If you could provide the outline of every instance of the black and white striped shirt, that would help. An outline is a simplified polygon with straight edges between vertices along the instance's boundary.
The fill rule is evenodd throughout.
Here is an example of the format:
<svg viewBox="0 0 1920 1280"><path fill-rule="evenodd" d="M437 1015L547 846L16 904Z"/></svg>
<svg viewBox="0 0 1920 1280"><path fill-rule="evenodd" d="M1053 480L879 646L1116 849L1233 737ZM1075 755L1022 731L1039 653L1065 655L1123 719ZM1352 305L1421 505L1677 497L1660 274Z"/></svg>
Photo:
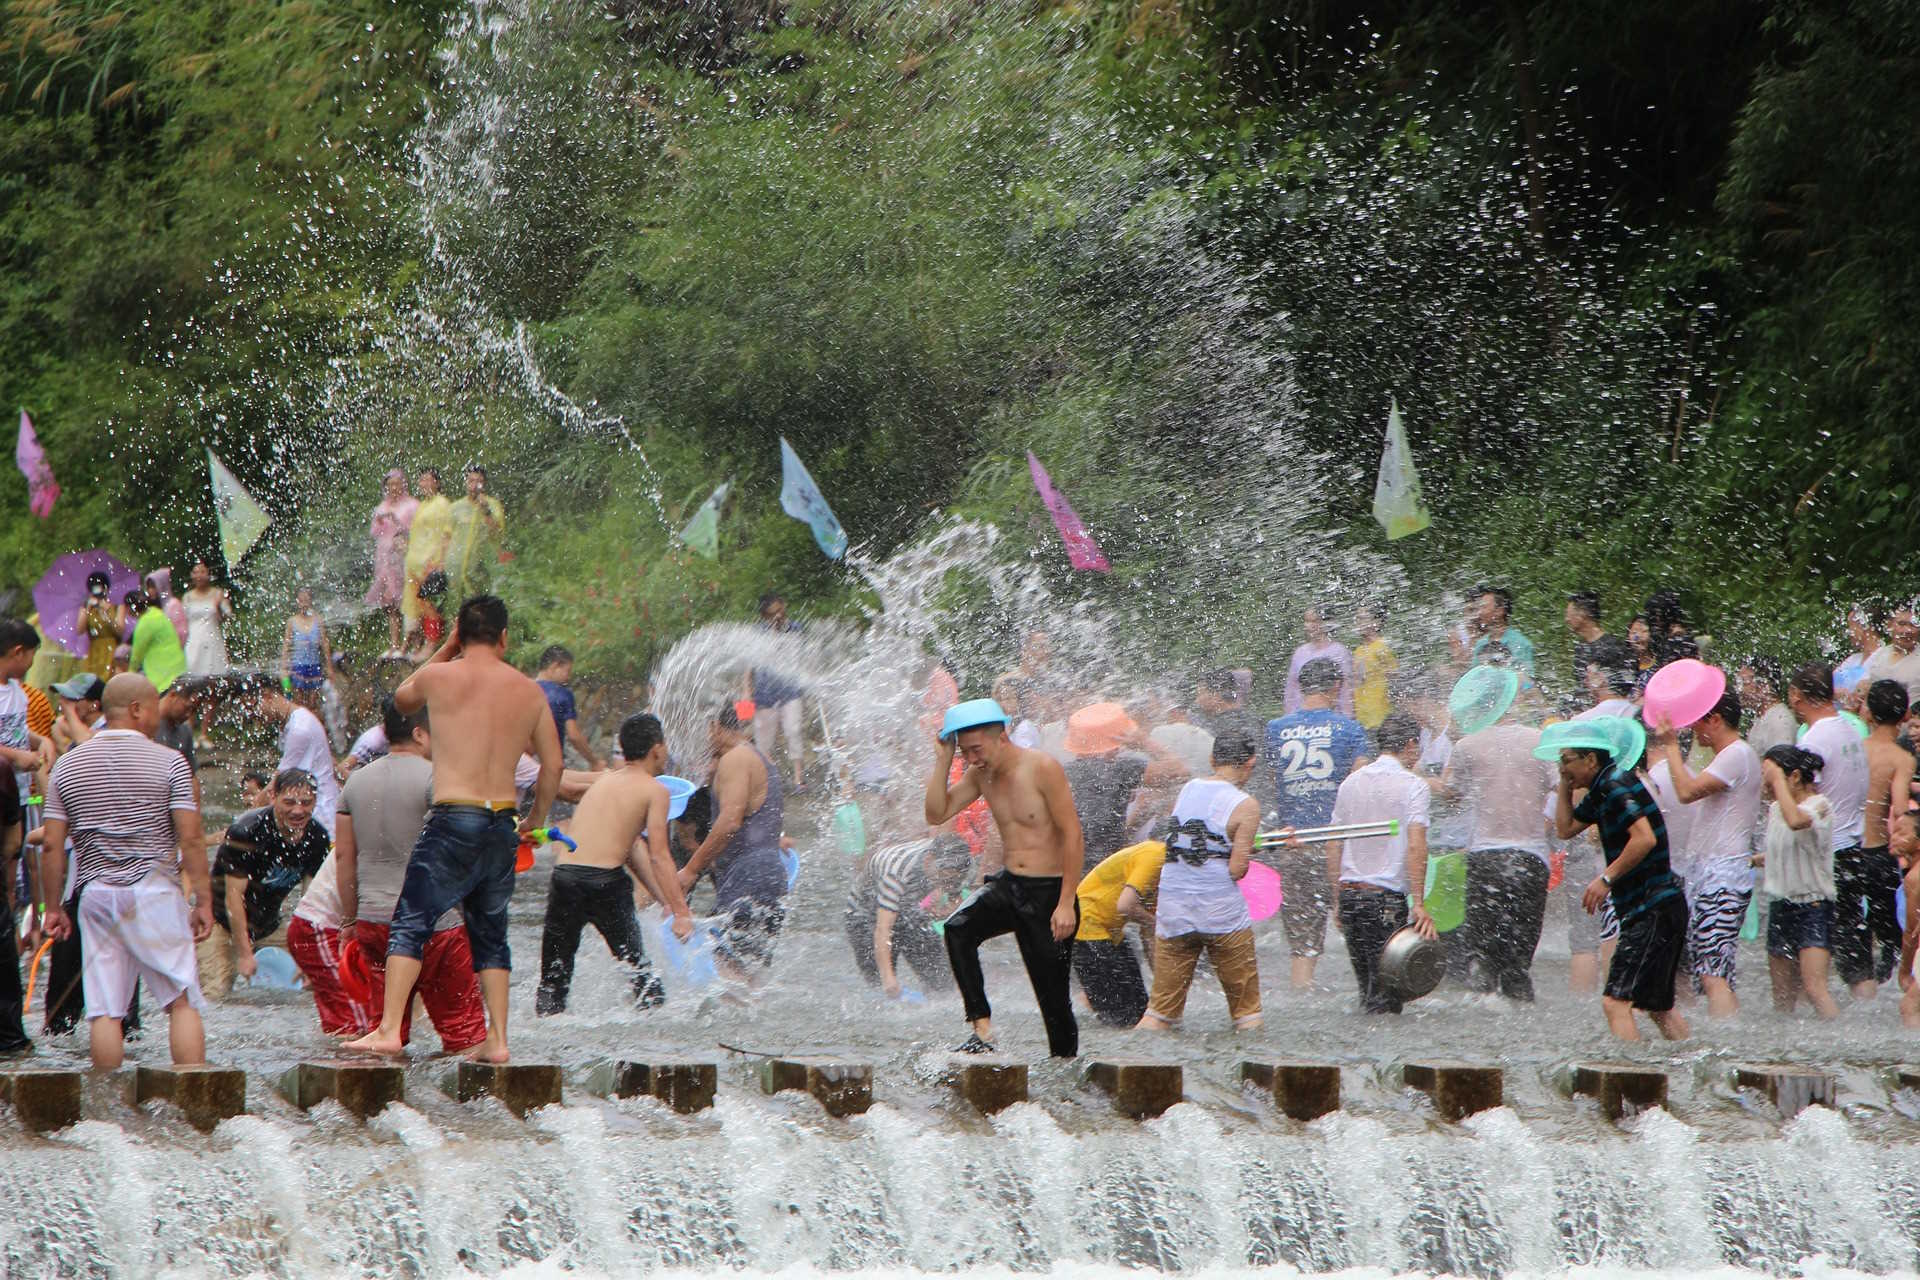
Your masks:
<svg viewBox="0 0 1920 1280"><path fill-rule="evenodd" d="M92 882L126 887L137 883L156 869L173 872L180 862L172 815L175 810L197 812L191 770L180 752L156 743L137 731L107 729L62 756L51 772L45 803L45 820L67 822L75 858L67 891Z"/></svg>

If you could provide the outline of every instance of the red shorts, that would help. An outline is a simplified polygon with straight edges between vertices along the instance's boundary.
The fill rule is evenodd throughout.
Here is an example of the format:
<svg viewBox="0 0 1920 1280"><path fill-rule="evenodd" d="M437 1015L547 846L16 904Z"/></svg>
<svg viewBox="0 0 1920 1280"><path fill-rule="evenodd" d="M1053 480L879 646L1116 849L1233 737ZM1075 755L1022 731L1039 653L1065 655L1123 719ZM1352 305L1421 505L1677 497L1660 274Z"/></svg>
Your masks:
<svg viewBox="0 0 1920 1280"><path fill-rule="evenodd" d="M482 1042L486 1035L485 1013L464 925L433 932L423 950L421 976L415 989L447 1052L457 1052ZM356 924L356 936L371 964L373 1007L378 1010L384 1005L386 960L390 926L363 922ZM403 1044L410 1036L411 1001L400 1030Z"/></svg>
<svg viewBox="0 0 1920 1280"><path fill-rule="evenodd" d="M287 925L287 947L301 971L314 998L322 1030L329 1035L365 1034L378 1025L381 1007L375 1002L361 1003L348 995L341 981L339 930L320 928L302 917L294 916Z"/></svg>

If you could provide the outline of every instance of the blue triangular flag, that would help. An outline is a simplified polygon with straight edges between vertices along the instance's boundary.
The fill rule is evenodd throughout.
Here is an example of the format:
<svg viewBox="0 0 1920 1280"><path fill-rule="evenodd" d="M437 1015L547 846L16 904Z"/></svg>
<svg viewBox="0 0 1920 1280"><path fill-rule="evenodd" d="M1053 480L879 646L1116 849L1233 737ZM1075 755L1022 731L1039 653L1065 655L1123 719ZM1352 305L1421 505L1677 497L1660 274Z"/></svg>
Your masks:
<svg viewBox="0 0 1920 1280"><path fill-rule="evenodd" d="M783 470L781 505L787 514L809 525L821 550L829 559L840 560L847 550L847 537L842 527L804 465L786 439L780 439Z"/></svg>

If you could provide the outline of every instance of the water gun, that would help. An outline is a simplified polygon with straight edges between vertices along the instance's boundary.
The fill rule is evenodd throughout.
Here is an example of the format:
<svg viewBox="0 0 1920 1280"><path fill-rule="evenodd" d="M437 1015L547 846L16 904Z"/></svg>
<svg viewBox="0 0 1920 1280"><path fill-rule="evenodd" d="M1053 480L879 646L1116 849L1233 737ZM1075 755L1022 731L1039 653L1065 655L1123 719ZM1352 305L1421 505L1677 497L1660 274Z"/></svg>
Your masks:
<svg viewBox="0 0 1920 1280"><path fill-rule="evenodd" d="M1277 849L1285 846L1290 838L1302 844L1340 839L1391 837L1399 834L1401 825L1397 819L1384 819L1375 821L1259 832L1255 840L1255 849Z"/></svg>
<svg viewBox="0 0 1920 1280"><path fill-rule="evenodd" d="M556 842L562 844L570 851L577 851L577 843L556 827L549 826L534 829L522 837L517 850L515 867L516 873L524 873L532 869L535 864L534 851L535 845Z"/></svg>

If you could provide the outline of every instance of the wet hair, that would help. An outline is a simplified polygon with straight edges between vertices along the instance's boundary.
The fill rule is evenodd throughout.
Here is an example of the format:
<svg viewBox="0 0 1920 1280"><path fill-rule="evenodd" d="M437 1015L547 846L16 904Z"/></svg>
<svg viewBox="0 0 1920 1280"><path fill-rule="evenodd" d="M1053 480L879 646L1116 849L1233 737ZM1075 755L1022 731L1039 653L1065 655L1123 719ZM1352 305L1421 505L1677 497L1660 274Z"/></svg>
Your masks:
<svg viewBox="0 0 1920 1280"><path fill-rule="evenodd" d="M1331 659L1320 658L1311 660L1303 665L1297 677L1298 684L1303 693L1314 694L1324 693L1339 687L1344 681L1339 665Z"/></svg>
<svg viewBox="0 0 1920 1280"><path fill-rule="evenodd" d="M742 730L747 722L743 721L732 703L728 703L719 708L713 718L713 722L722 729L732 732L738 732Z"/></svg>
<svg viewBox="0 0 1920 1280"><path fill-rule="evenodd" d="M445 594L449 587L449 583L445 571L436 569L428 573L420 584L419 593L424 599L437 600Z"/></svg>
<svg viewBox="0 0 1920 1280"><path fill-rule="evenodd" d="M443 485L441 474L436 467L429 466L420 468L417 474L428 475L432 477L437 488Z"/></svg>
<svg viewBox="0 0 1920 1280"><path fill-rule="evenodd" d="M680 821L691 824L696 842L704 842L711 829L714 803L710 787L702 786L694 791L689 798Z"/></svg>
<svg viewBox="0 0 1920 1280"><path fill-rule="evenodd" d="M1397 754L1420 740L1420 726L1413 716L1405 712L1393 712L1384 718L1374 734L1382 754Z"/></svg>
<svg viewBox="0 0 1920 1280"><path fill-rule="evenodd" d="M1255 758L1259 754L1261 734L1251 721L1235 718L1218 726L1211 749L1211 762L1216 765L1239 766Z"/></svg>
<svg viewBox="0 0 1920 1280"><path fill-rule="evenodd" d="M1473 595L1476 600L1488 596L1493 596L1504 616L1510 618L1512 610L1513 598L1511 591L1506 588L1482 583L1474 588Z"/></svg>
<svg viewBox="0 0 1920 1280"><path fill-rule="evenodd" d="M509 612L503 601L492 595L480 595L469 598L461 605L456 624L462 645L470 643L486 646L499 643L509 626Z"/></svg>
<svg viewBox="0 0 1920 1280"><path fill-rule="evenodd" d="M1883 631L1892 610L1885 600L1878 599L1861 600L1851 606L1847 612L1849 617L1858 613L1872 632L1877 634Z"/></svg>
<svg viewBox="0 0 1920 1280"><path fill-rule="evenodd" d="M965 840L954 833L945 833L933 838L928 850L937 871L970 873L973 863L973 857Z"/></svg>
<svg viewBox="0 0 1920 1280"><path fill-rule="evenodd" d="M1739 665L1752 671L1757 681L1762 684L1775 696L1779 695L1782 685L1782 668L1778 661L1768 656L1760 655L1752 655L1742 659Z"/></svg>
<svg viewBox="0 0 1920 1280"><path fill-rule="evenodd" d="M39 632L31 624L19 619L0 619L0 654L5 654L21 648L31 651L37 651L41 642Z"/></svg>
<svg viewBox="0 0 1920 1280"><path fill-rule="evenodd" d="M392 696L388 695L381 699L382 728L391 747L410 742L414 729L428 726L427 712L424 707L412 713L402 712Z"/></svg>
<svg viewBox="0 0 1920 1280"><path fill-rule="evenodd" d="M463 470L463 475L479 475L484 482L488 479L486 468L477 462L469 462Z"/></svg>
<svg viewBox="0 0 1920 1280"><path fill-rule="evenodd" d="M110 587L111 577L105 572L97 570L89 573L87 580L89 591L97 584L104 589Z"/></svg>
<svg viewBox="0 0 1920 1280"><path fill-rule="evenodd" d="M664 741L664 730L661 722L657 716L645 712L628 715L623 721L617 735L622 756L630 763L641 760L657 745Z"/></svg>
<svg viewBox="0 0 1920 1280"><path fill-rule="evenodd" d="M1237 678L1231 669L1221 668L1206 672L1197 683L1197 690L1209 692L1220 698L1234 702L1239 700L1239 686Z"/></svg>
<svg viewBox="0 0 1920 1280"><path fill-rule="evenodd" d="M1675 624L1687 625L1688 619L1677 591L1669 588L1655 590L1646 601L1642 612L1656 645L1665 640Z"/></svg>
<svg viewBox="0 0 1920 1280"><path fill-rule="evenodd" d="M764 615L775 603L786 604L784 596L780 592L770 591L760 596L758 603L758 613Z"/></svg>
<svg viewBox="0 0 1920 1280"><path fill-rule="evenodd" d="M1772 762L1788 775L1798 774L1809 784L1815 782L1819 773L1825 766L1824 758L1816 752L1791 744L1780 744L1769 749L1763 756L1763 760Z"/></svg>
<svg viewBox="0 0 1920 1280"><path fill-rule="evenodd" d="M1571 747L1566 749L1574 754L1586 756L1592 759L1598 768L1603 769L1613 763L1613 754L1605 748L1591 747Z"/></svg>
<svg viewBox="0 0 1920 1280"><path fill-rule="evenodd" d="M1896 725L1906 718L1911 699L1905 685L1895 680L1883 679L1873 682L1868 691L1865 705L1872 723L1880 725Z"/></svg>
<svg viewBox="0 0 1920 1280"><path fill-rule="evenodd" d="M1789 688L1797 690L1805 697L1815 702L1831 703L1834 697L1832 667L1821 663L1807 663L1796 670L1789 683Z"/></svg>
<svg viewBox="0 0 1920 1280"><path fill-rule="evenodd" d="M249 768L242 771L240 775L240 780L243 786L270 787L272 780L271 775L264 770L257 768Z"/></svg>
<svg viewBox="0 0 1920 1280"><path fill-rule="evenodd" d="M571 664L574 660L574 656L570 650L563 645L555 644L547 647L540 655L538 666L542 669L561 663Z"/></svg>
<svg viewBox="0 0 1920 1280"><path fill-rule="evenodd" d="M1600 595L1594 590L1580 590L1569 593L1567 603L1573 606L1580 614L1597 623L1600 619L1601 613Z"/></svg>
<svg viewBox="0 0 1920 1280"><path fill-rule="evenodd" d="M318 784L313 775L307 770L295 768L286 768L278 771L271 780L270 789L276 796L292 789L303 789L318 795Z"/></svg>
<svg viewBox="0 0 1920 1280"><path fill-rule="evenodd" d="M1743 711L1737 690L1729 683L1721 698L1707 714L1719 718L1728 728L1737 732L1740 727Z"/></svg>

